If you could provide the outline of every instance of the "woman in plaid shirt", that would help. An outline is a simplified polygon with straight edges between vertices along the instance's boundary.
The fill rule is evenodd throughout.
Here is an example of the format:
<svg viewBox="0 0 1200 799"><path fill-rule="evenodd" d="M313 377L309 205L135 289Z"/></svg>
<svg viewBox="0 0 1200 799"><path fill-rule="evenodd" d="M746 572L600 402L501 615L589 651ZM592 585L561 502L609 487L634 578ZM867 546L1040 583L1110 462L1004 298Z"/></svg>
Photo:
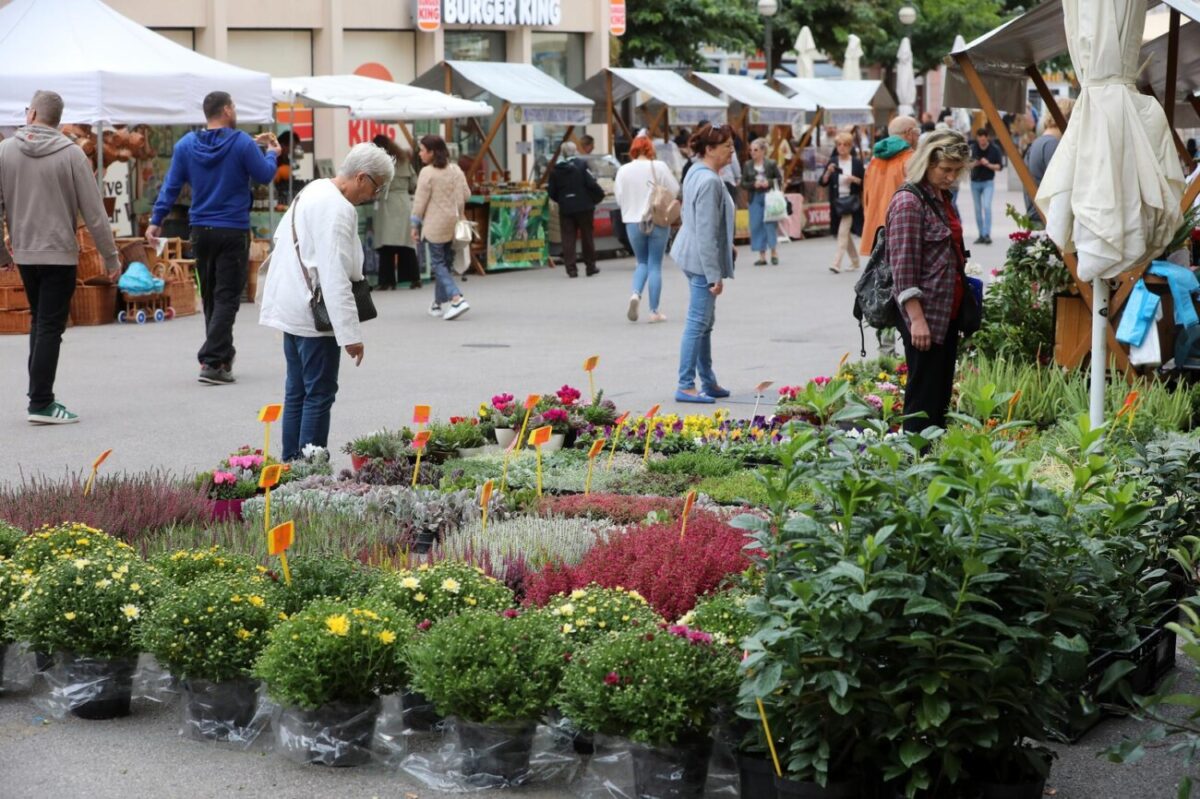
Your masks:
<svg viewBox="0 0 1200 799"><path fill-rule="evenodd" d="M908 181L894 196L887 211L887 256L893 272L895 297L903 320L900 330L904 342L908 374L904 406L906 431L918 432L930 426L943 427L953 388L959 334L958 315L967 288L964 273L966 258L961 221L949 193L970 161L970 149L963 134L952 130L931 133L922 141L905 168ZM923 419L910 417L923 412Z"/></svg>

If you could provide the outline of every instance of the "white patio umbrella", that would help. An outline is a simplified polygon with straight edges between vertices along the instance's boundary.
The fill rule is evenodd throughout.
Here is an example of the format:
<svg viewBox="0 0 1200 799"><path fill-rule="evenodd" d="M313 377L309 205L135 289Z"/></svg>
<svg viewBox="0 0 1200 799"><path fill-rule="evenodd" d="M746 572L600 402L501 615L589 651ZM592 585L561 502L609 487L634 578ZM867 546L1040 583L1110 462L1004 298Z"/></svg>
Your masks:
<svg viewBox="0 0 1200 799"><path fill-rule="evenodd" d="M811 78L815 77L814 66L815 59L819 55L819 51L816 47L812 32L808 26L803 26L794 46L797 55L796 66L796 77Z"/></svg>
<svg viewBox="0 0 1200 799"><path fill-rule="evenodd" d="M1145 0L1063 0L1066 40L1081 89L1070 123L1038 190L1037 201L1046 212L1048 236L1065 252L1077 252L1079 278L1093 281L1093 311L1090 414L1094 426L1103 423L1104 384L1107 365L1107 308L1110 289L1108 281L1165 249L1182 220L1179 206L1185 180L1163 109L1154 98L1138 93L1134 83L1143 36L1146 8Z"/></svg>
<svg viewBox="0 0 1200 799"><path fill-rule="evenodd" d="M954 109L951 119L951 125L954 129L964 133L970 138L971 134L971 115L967 109L959 107ZM966 48L966 41L962 35L958 34L955 38L951 53L960 52ZM948 85L946 75L948 66L941 66L942 86Z"/></svg>
<svg viewBox="0 0 1200 799"><path fill-rule="evenodd" d="M847 46L842 65L842 80L862 80L860 61L864 53L860 37L851 33L848 37Z"/></svg>
<svg viewBox="0 0 1200 799"><path fill-rule="evenodd" d="M899 104L898 113L905 116L913 116L916 97L916 88L911 43L908 37L903 37L897 55L896 78L896 90L897 100Z"/></svg>

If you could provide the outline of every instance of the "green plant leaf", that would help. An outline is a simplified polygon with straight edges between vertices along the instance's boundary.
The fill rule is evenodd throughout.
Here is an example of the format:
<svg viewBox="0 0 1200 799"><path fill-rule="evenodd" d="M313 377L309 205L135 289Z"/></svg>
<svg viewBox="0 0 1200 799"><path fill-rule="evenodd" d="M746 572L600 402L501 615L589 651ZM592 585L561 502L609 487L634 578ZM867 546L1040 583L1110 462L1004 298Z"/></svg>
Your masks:
<svg viewBox="0 0 1200 799"><path fill-rule="evenodd" d="M941 616L948 619L951 618L951 613L943 604L931 598L918 596L910 599L905 603L903 614L907 616L914 615L928 614Z"/></svg>
<svg viewBox="0 0 1200 799"><path fill-rule="evenodd" d="M910 768L923 760L931 754L932 748L926 744L913 740L907 740L900 747L899 754L901 761L905 767Z"/></svg>

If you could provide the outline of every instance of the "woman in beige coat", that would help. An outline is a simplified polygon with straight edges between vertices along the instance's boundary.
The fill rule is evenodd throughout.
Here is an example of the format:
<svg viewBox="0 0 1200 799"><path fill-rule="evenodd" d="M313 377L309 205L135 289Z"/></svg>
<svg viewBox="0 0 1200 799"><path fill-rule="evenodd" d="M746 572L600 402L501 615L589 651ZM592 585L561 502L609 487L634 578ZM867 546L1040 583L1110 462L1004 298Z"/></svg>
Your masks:
<svg viewBox="0 0 1200 799"><path fill-rule="evenodd" d="M465 204L471 193L463 171L455 164L450 163L448 150L444 140L437 135L426 135L419 140L419 156L425 167L419 172L412 216L412 240L419 243L419 255L428 264L435 283L435 300L429 311L430 315L449 321L454 319L471 308L453 278L454 242L455 225L459 218L465 218Z"/></svg>
<svg viewBox="0 0 1200 799"><path fill-rule="evenodd" d="M379 279L378 288L382 290L395 289L399 283L408 282L410 289L421 289L421 281L416 252L412 245L411 232L412 197L416 182L416 176L411 163L412 151L401 148L390 137L380 134L372 139L373 144L387 152L395 166L395 175L387 190L374 204L373 240L379 259Z"/></svg>

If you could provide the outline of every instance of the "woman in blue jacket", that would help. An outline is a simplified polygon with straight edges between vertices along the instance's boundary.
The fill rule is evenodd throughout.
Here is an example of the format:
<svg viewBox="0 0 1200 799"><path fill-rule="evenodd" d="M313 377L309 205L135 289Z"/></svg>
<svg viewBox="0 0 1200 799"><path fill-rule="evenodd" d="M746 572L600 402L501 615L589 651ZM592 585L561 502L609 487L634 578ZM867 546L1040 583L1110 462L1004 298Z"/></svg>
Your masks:
<svg viewBox="0 0 1200 799"><path fill-rule="evenodd" d="M677 402L711 403L730 394L718 381L712 368L711 335L715 320L715 301L723 290L723 280L733 278L735 253L734 244L735 207L718 173L731 161L734 150L733 132L728 125L700 128L690 140L690 147L697 160L686 176L683 186L682 226L670 252L689 281L690 301L681 344L679 375L675 398Z"/></svg>

